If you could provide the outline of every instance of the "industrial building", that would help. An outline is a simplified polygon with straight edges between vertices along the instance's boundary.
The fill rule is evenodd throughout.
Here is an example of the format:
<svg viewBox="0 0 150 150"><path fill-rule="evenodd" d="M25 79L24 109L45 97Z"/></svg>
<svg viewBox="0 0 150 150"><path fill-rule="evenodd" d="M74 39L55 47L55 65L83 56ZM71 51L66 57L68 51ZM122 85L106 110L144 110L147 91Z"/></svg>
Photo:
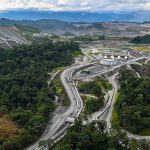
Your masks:
<svg viewBox="0 0 150 150"><path fill-rule="evenodd" d="M119 62L115 59L104 59L106 58L100 60L100 64L105 65L111 66L119 64L117 63Z"/></svg>
<svg viewBox="0 0 150 150"><path fill-rule="evenodd" d="M102 55L105 59L106 57L109 58L113 58L111 57L117 58L119 56L121 58L129 57L127 56L129 55L128 51L123 51L119 52L103 52Z"/></svg>

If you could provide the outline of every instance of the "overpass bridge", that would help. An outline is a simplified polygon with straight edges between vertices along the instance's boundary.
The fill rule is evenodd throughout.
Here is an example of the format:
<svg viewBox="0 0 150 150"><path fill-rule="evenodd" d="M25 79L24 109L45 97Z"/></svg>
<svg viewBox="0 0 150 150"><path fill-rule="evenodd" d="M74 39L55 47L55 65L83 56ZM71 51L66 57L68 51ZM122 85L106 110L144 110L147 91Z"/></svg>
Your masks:
<svg viewBox="0 0 150 150"><path fill-rule="evenodd" d="M116 66L113 66L107 69L101 70L98 71L98 72L91 74L77 76L73 79L78 80L82 80L90 78L95 78L93 77L98 76L106 74L113 72L115 72L119 70L121 68L130 64L138 64L138 65L140 64L135 61L138 61L142 59L148 59L148 57L140 57L138 58L134 58L136 59L129 60L120 64Z"/></svg>

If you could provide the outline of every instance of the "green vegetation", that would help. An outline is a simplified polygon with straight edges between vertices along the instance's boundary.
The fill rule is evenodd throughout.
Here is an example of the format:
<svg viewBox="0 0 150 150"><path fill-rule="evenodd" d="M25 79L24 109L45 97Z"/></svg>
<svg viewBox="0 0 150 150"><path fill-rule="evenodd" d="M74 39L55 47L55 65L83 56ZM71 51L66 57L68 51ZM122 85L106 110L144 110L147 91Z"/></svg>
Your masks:
<svg viewBox="0 0 150 150"><path fill-rule="evenodd" d="M146 128L146 129L141 130L138 134L142 136L149 136L150 134L150 128Z"/></svg>
<svg viewBox="0 0 150 150"><path fill-rule="evenodd" d="M128 130L134 133L138 133L143 130L150 128L150 112L149 114L150 106L150 98L149 100L150 94L150 78L139 78L134 75L132 71L126 70L122 70L120 74L120 84L121 88L119 92L121 93L117 102L117 109L119 116L120 126L124 127L123 128Z"/></svg>
<svg viewBox="0 0 150 150"><path fill-rule="evenodd" d="M143 36L138 36L134 38L130 41L131 43L140 44L150 44L150 35L147 35Z"/></svg>
<svg viewBox="0 0 150 150"><path fill-rule="evenodd" d="M85 109L84 112L86 114L90 114L97 111L98 110L104 105L104 96L103 91L107 91L112 89L112 85L106 80L103 79L99 77L97 77L96 76L95 81L89 82L82 82L78 84L78 88L80 93L85 94L91 94L89 95L84 96Z"/></svg>
<svg viewBox="0 0 150 150"><path fill-rule="evenodd" d="M112 122L112 126L116 127L119 126L119 117L117 109L117 103L119 99L119 95L120 95L118 91L115 96L115 103L113 107L112 117L111 124Z"/></svg>
<svg viewBox="0 0 150 150"><path fill-rule="evenodd" d="M134 141L129 142L129 140L126 135L126 134L121 131L112 129L109 134L105 129L106 124L103 122L92 122L91 124L83 125L81 121L82 120L77 120L74 126L71 127L68 131L66 135L59 144L58 144L52 149L55 150L139 150L137 149L144 150L148 150L149 147L147 143L145 142L144 142L141 144Z"/></svg>
<svg viewBox="0 0 150 150"><path fill-rule="evenodd" d="M37 38L33 37L33 33L38 33L42 32L38 29L34 27L22 25L16 24L15 23L14 28L16 32L24 37L30 41L33 41Z"/></svg>
<svg viewBox="0 0 150 150"><path fill-rule="evenodd" d="M39 29L29 26L25 26L17 24L15 26L20 32L25 33L39 33L41 31Z"/></svg>
<svg viewBox="0 0 150 150"><path fill-rule="evenodd" d="M140 46L136 47L132 47L133 50L140 51L150 51L150 46Z"/></svg>
<svg viewBox="0 0 150 150"><path fill-rule="evenodd" d="M68 95L67 95L65 90L61 82L60 78L60 74L58 75L53 79L55 80L52 80L51 85L51 90L55 96L56 95L57 95L60 101L61 105L66 107L70 105L70 102L68 98Z"/></svg>
<svg viewBox="0 0 150 150"><path fill-rule="evenodd" d="M112 85L108 82L110 81L97 77L97 81L99 85L102 85L100 86L104 89L102 90L108 91L112 89Z"/></svg>
<svg viewBox="0 0 150 150"><path fill-rule="evenodd" d="M72 33L70 32L66 32L62 35L65 36L76 36Z"/></svg>
<svg viewBox="0 0 150 150"><path fill-rule="evenodd" d="M96 81L93 81L89 82L82 82L78 84L78 88L80 93L88 94L92 94L98 97L101 96L99 97L103 96L101 86L100 88L100 84L99 86Z"/></svg>
<svg viewBox="0 0 150 150"><path fill-rule="evenodd" d="M64 67L65 66L61 66L54 68L54 69L46 74L50 75L57 72L58 71L62 70Z"/></svg>
<svg viewBox="0 0 150 150"><path fill-rule="evenodd" d="M82 82L78 84L78 88L80 93L85 94L91 94L88 96L84 97L85 106L85 110L84 113L89 114L90 114L100 109L104 104L104 95L102 91L101 84L100 85L101 81L101 79L100 78L96 78L95 81L89 82Z"/></svg>
<svg viewBox="0 0 150 150"><path fill-rule="evenodd" d="M140 63L142 63L144 64L142 65L143 66L135 65L131 65L131 67L143 77L145 78L149 78L150 76L150 61L146 64L143 63L145 63L146 60L143 60L143 62L142 61L142 59Z"/></svg>
<svg viewBox="0 0 150 150"><path fill-rule="evenodd" d="M50 118L50 114L55 108L54 103L53 105L54 97L53 92L48 88L47 83L47 72L51 72L55 68L61 66L65 66L71 64L76 51L80 51L77 43L71 42L53 42L45 38L31 45L23 45L19 47L12 49L0 49L0 97L0 150L20 150L36 140L41 134L45 128L47 123ZM9 131L7 132L3 132L4 131Z"/></svg>
<svg viewBox="0 0 150 150"><path fill-rule="evenodd" d="M84 113L86 114L90 114L97 111L98 110L104 105L103 99L99 98L95 98L93 97L87 96L85 100L84 99L85 104L85 108Z"/></svg>

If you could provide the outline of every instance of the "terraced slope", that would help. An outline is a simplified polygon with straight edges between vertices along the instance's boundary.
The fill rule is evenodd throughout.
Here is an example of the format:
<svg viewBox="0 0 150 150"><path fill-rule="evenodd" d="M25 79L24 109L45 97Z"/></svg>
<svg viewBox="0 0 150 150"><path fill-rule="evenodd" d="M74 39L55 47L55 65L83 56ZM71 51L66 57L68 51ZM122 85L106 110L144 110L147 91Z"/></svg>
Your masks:
<svg viewBox="0 0 150 150"><path fill-rule="evenodd" d="M0 47L3 48L12 48L12 47L24 44L29 44L29 40L28 42L21 34L19 34L14 26L7 26L9 27L0 26Z"/></svg>

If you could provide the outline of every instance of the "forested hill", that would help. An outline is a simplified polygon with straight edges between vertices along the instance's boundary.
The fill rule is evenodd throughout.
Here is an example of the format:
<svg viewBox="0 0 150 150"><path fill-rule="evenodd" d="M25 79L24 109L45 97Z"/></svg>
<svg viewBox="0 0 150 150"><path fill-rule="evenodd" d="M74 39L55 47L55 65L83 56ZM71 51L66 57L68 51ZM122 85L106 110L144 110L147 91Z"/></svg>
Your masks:
<svg viewBox="0 0 150 150"><path fill-rule="evenodd" d="M131 42L131 43L140 44L150 44L150 35L147 35L143 36L138 36L132 39Z"/></svg>
<svg viewBox="0 0 150 150"><path fill-rule="evenodd" d="M36 140L41 134L45 128L47 123L49 119L50 114L54 109L55 107L53 103L54 98L52 93L47 87L47 72L58 66L65 66L71 64L74 56L76 53L80 52L79 48L77 44L72 42L58 42L54 43L48 39L44 39L39 42L34 43L31 45L23 45L19 47L12 49L0 49L0 112L0 150L20 150Z"/></svg>
<svg viewBox="0 0 150 150"><path fill-rule="evenodd" d="M150 112L149 114L150 106L150 80L149 76L145 77L143 76L140 78L136 77L133 72L128 70L122 70L120 74L120 82L121 90L120 88L117 104L117 109L119 116L119 122L122 127L127 130L137 134L143 134L149 135L150 133L149 128L150 130ZM146 133L143 132L146 131Z"/></svg>
<svg viewBox="0 0 150 150"><path fill-rule="evenodd" d="M75 125L70 128L65 136L52 150L138 150L136 149L143 150L149 150L149 146L147 142L145 141L140 142L135 140L129 140L125 133L121 131L118 128L117 130L113 128L108 132L104 129L106 129L106 124L103 122L95 121L89 124L83 125L82 121L80 120L76 120Z"/></svg>

